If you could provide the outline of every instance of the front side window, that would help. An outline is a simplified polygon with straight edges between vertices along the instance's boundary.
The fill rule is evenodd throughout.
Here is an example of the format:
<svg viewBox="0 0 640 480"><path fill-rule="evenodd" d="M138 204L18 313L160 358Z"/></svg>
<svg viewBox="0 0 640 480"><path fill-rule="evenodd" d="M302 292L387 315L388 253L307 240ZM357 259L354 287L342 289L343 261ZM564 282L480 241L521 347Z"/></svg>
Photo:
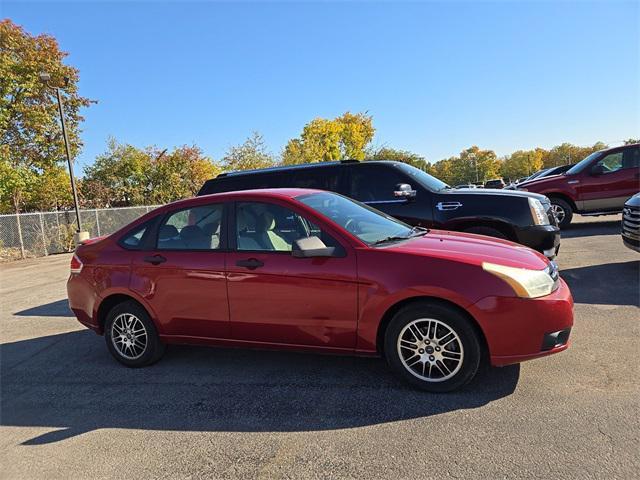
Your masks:
<svg viewBox="0 0 640 480"><path fill-rule="evenodd" d="M351 170L351 197L362 202L369 202L397 200L394 194L397 185L401 183L407 183L406 177L400 173L397 169L380 165L354 165Z"/></svg>
<svg viewBox="0 0 640 480"><path fill-rule="evenodd" d="M382 245L390 242L402 240L427 233L424 229L413 228L381 212L337 194L326 192L301 195L295 199L312 208L321 215L326 217L350 232L369 245Z"/></svg>
<svg viewBox="0 0 640 480"><path fill-rule="evenodd" d="M278 205L259 202L243 202L236 205L236 242L238 250L253 251L268 251L291 252L293 243L298 239L314 236L318 237L329 247L340 247L336 241L312 222L292 210Z"/></svg>
<svg viewBox="0 0 640 480"><path fill-rule="evenodd" d="M589 155L569 169L566 173L568 175L574 175L579 173L585 169L586 167L590 165L592 161L603 154L600 150Z"/></svg>
<svg viewBox="0 0 640 480"><path fill-rule="evenodd" d="M158 234L157 248L161 250L215 250L220 248L220 228L223 210L223 204L212 204L179 210L168 215L160 226Z"/></svg>
<svg viewBox="0 0 640 480"><path fill-rule="evenodd" d="M597 162L596 167L602 167L603 173L611 173L619 170L623 168L623 152L618 152L607 155Z"/></svg>

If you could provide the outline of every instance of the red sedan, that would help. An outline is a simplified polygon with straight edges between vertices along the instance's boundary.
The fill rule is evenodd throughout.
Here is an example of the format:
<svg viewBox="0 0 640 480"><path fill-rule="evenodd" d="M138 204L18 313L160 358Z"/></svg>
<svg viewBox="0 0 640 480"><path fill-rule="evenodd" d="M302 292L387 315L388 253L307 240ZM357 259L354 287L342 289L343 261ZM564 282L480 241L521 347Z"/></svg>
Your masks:
<svg viewBox="0 0 640 480"><path fill-rule="evenodd" d="M472 380L482 359L496 366L520 362L566 350L573 319L571 293L553 263L535 251L513 243L480 236L411 227L380 212L335 193L298 189L235 192L199 197L167 205L149 213L111 236L79 246L71 262L71 273L67 286L70 306L80 322L105 337L108 350L121 363L133 367L148 365L160 359L168 343L280 348L366 355L384 354L393 370L412 384L429 391L449 391Z"/></svg>

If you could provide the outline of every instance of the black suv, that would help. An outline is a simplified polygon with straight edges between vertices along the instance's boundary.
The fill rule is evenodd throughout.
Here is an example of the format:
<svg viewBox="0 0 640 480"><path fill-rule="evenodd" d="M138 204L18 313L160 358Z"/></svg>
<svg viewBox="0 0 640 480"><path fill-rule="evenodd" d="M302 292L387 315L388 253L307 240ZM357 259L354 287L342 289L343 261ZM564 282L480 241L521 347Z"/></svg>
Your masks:
<svg viewBox="0 0 640 480"><path fill-rule="evenodd" d="M290 187L319 189L337 192L369 205L411 225L461 231L507 239L530 247L542 253L549 258L554 258L558 251L560 242L560 233L548 199L542 195L518 191L479 189L453 189L446 184L421 170L404 163L389 161L341 161L269 168L265 169L224 173L206 182L197 195L241 190Z"/></svg>

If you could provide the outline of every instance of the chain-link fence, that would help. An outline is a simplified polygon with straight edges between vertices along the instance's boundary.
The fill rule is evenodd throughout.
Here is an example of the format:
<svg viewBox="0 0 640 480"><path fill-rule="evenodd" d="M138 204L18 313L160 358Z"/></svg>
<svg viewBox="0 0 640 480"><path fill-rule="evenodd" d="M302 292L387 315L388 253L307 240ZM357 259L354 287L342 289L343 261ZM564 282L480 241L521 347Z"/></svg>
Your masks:
<svg viewBox="0 0 640 480"><path fill-rule="evenodd" d="M60 212L46 212L0 215L0 259L4 261L23 258L44 256L56 253L71 252L74 248L74 236L77 224L75 210ZM141 216L156 207L152 206L133 207L104 209L80 210L80 214L83 230L88 231L91 237L110 234Z"/></svg>

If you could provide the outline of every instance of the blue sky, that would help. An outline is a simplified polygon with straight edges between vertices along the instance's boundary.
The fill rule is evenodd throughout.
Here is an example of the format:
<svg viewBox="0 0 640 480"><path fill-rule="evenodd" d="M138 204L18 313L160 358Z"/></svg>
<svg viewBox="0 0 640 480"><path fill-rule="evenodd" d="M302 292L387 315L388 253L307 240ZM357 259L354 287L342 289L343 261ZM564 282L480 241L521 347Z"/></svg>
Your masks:
<svg viewBox="0 0 640 480"><path fill-rule="evenodd" d="M288 139L298 135L305 123L318 116L332 118L348 110L372 113L377 131L374 143L415 151L433 162L475 144L501 154L537 146L549 147L567 141L583 145L640 136L640 10L639 2L490 2L339 3L107 2L38 3L1 1L0 15L24 26L31 34L50 33L70 55L66 62L80 68L82 94L100 102L84 111L84 150L78 162L84 166L105 150L108 136L139 146L154 144L162 148L195 143L217 160L229 146L242 142L253 130L261 131L273 153L279 153Z"/></svg>

